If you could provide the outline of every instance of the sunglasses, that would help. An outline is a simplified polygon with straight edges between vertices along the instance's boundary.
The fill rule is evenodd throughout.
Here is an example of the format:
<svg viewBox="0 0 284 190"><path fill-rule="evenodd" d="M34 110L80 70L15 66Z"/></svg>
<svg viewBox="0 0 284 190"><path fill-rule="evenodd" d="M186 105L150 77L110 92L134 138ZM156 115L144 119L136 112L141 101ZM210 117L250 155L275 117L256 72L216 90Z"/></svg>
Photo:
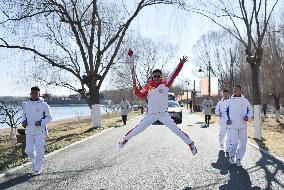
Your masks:
<svg viewBox="0 0 284 190"><path fill-rule="evenodd" d="M161 75L153 75L153 78L161 78Z"/></svg>

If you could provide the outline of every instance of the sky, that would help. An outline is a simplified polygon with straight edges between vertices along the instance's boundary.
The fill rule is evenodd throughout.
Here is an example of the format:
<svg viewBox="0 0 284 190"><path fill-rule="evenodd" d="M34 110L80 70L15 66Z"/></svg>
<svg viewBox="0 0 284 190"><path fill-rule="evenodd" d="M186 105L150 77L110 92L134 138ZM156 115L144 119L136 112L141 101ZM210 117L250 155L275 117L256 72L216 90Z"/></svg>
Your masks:
<svg viewBox="0 0 284 190"><path fill-rule="evenodd" d="M193 84L193 80L197 80L200 75L197 72L198 68L193 60L194 54L192 47L201 36L211 30L221 30L218 26L206 18L198 15L176 9L169 6L160 6L147 7L139 13L138 17L134 20L130 27L131 30L139 31L142 36L156 40L164 40L179 48L175 53L174 62L168 64L167 69L174 68L178 62L180 57L184 55L188 56L189 60L184 67L177 79L177 83L188 80ZM1 76L0 85L0 96L10 95L17 96L23 96L29 94L29 86L34 85L32 82L23 84L23 82L16 75L20 72L17 65L21 64L21 58L22 54L13 54L5 50L1 49L0 56L0 78ZM68 94L72 94L73 92L64 88L48 89L43 88L42 92L50 92L56 95ZM104 84L101 90L107 89L111 79L106 79ZM124 0L129 1L131 0Z"/></svg>

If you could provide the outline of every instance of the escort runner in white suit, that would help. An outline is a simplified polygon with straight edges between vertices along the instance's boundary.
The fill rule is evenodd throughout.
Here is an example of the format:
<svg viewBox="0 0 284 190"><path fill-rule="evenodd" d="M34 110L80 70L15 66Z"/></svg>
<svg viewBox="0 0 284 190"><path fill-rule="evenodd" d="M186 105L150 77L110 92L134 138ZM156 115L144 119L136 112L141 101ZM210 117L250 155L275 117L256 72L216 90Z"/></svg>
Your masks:
<svg viewBox="0 0 284 190"><path fill-rule="evenodd" d="M211 112L213 103L211 102L213 101L211 101L209 96L207 96L205 100L204 100L202 104L203 110L203 112L205 116L205 126L206 124L209 128L210 121L211 119L211 115L212 113Z"/></svg>
<svg viewBox="0 0 284 190"><path fill-rule="evenodd" d="M253 109L251 105L247 99L241 94L241 87L239 86L235 86L234 89L234 94L227 102L226 114L225 115L227 123L229 127L230 140L229 155L230 159L229 160L231 164L237 163L237 165L241 166L241 160L242 160L244 156L246 151L247 137L247 123L248 119L253 117ZM236 158L236 163L235 161Z"/></svg>
<svg viewBox="0 0 284 190"><path fill-rule="evenodd" d="M125 125L126 125L128 112L130 111L130 105L128 101L124 98L123 99L121 103L120 102L121 112L122 120L124 124Z"/></svg>
<svg viewBox="0 0 284 190"><path fill-rule="evenodd" d="M25 152L28 156L32 163L33 171L36 175L40 174L42 170L42 166L44 158L45 146L45 137L47 133L47 125L52 119L50 109L47 103L41 98L39 98L39 87L31 87L31 99L24 103L23 112L23 119L22 124L25 128L26 139L26 143Z"/></svg>
<svg viewBox="0 0 284 190"><path fill-rule="evenodd" d="M152 75L152 79L143 89L139 89L136 85L136 80L135 75L134 66L131 66L132 70L133 86L135 90L136 95L141 98L147 98L148 102L148 111L146 115L137 126L132 129L126 134L121 142L119 142L119 146L122 147L126 144L129 139L141 132L149 126L154 122L158 120L164 124L167 127L184 141L190 148L193 154L197 154L197 150L192 140L188 136L188 135L181 130L171 118L168 112L167 113L168 107L168 98L169 88L187 60L187 57L183 57L177 67L173 72L168 79L163 79L161 70L158 69L153 71ZM131 50L127 53L131 57L133 53Z"/></svg>
<svg viewBox="0 0 284 190"><path fill-rule="evenodd" d="M228 90L224 90L223 93L223 97L217 104L215 109L215 113L219 118L219 127L220 125L219 133L219 141L220 147L221 149L225 149L225 152L228 153L229 151L230 138L229 137L229 130L227 125L225 116L226 112L226 105L229 98L229 92ZM226 139L226 143L224 143L225 141L225 137Z"/></svg>

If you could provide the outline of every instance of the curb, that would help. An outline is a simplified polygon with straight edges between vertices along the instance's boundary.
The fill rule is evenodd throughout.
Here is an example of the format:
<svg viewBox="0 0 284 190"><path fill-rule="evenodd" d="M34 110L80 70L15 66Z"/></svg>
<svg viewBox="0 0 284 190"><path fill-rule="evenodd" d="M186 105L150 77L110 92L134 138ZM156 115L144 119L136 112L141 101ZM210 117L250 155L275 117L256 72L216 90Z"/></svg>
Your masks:
<svg viewBox="0 0 284 190"><path fill-rule="evenodd" d="M105 129L98 133L91 136L85 138L79 141L77 141L71 144L59 149L49 153L45 155L45 158L49 157L55 154L67 149L76 145L84 142L90 139L98 136L111 130L117 128L115 127L112 127ZM14 168L8 170L2 173L0 173L0 178L4 177L14 172L32 164L30 161ZM129 120L128 120L129 122L134 120L136 118L140 116L136 116L136 117ZM120 127L124 126L123 124L119 124L121 125L117 125Z"/></svg>
<svg viewBox="0 0 284 190"><path fill-rule="evenodd" d="M247 141L248 144L253 147L257 149L263 153L264 153L269 156L270 156L279 161L283 163L284 165L284 159L272 153L271 153L265 149L262 148L255 144L251 142ZM199 116L198 116L198 117L202 118ZM218 127L220 126L218 125L217 125ZM215 123L214 125L216 125Z"/></svg>

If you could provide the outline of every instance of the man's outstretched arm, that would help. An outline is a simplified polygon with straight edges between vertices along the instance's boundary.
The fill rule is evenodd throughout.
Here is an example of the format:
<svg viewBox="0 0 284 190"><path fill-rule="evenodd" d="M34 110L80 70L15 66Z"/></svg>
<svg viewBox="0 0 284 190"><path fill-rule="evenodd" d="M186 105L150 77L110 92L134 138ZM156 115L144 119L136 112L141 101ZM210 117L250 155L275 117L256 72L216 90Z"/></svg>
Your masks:
<svg viewBox="0 0 284 190"><path fill-rule="evenodd" d="M143 98L147 97L148 91L148 85L146 85L143 89L139 89L137 86L136 79L136 75L134 70L133 68L132 73L133 88L135 92L135 93L138 97Z"/></svg>
<svg viewBox="0 0 284 190"><path fill-rule="evenodd" d="M166 80L166 86L169 87L171 86L175 79L178 75L182 68L185 62L188 61L188 57L187 56L183 56L182 60L181 58L179 63L173 72L171 74Z"/></svg>
<svg viewBox="0 0 284 190"><path fill-rule="evenodd" d="M148 92L147 84L143 89L138 88L137 85L136 75L134 63L133 52L131 49L129 49L128 54L129 58L129 62L131 71L133 87L134 90L136 95L141 98L145 98L147 96Z"/></svg>

